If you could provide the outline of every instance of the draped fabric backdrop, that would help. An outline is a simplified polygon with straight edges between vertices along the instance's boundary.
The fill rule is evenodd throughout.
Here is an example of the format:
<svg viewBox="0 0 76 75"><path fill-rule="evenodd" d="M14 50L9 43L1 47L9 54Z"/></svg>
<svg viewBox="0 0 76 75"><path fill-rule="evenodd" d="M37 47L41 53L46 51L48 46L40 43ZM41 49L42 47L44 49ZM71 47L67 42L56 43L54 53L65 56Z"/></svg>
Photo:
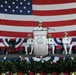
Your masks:
<svg viewBox="0 0 76 75"><path fill-rule="evenodd" d="M76 36L76 0L0 0L0 36L13 37L26 37L28 33L33 33L34 28L38 25L38 21L42 21L42 26L46 28L48 27L49 28L55 29L55 31L51 30L48 31L48 33L51 33L53 37L62 37L64 36L63 32L67 31L69 34L69 36Z"/></svg>

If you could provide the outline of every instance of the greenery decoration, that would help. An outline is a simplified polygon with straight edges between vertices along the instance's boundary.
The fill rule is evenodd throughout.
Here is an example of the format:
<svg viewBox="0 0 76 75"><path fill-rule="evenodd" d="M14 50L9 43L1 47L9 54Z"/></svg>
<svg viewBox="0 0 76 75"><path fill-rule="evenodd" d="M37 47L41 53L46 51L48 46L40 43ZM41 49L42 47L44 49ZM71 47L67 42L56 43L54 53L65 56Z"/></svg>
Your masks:
<svg viewBox="0 0 76 75"><path fill-rule="evenodd" d="M4 73L9 72L13 74L19 72L23 73L24 74L28 74L28 72L33 72L37 74L38 73L45 72L46 73L53 74L51 73L56 72L60 74L61 73L67 73L68 72L69 73L76 72L76 58L70 59L72 58L67 58L65 59L61 58L60 60L55 63L51 60L50 60L46 62L47 61L42 62L42 60L40 61L36 61L28 62L25 60L16 60L10 61L6 60L0 61L0 73Z"/></svg>

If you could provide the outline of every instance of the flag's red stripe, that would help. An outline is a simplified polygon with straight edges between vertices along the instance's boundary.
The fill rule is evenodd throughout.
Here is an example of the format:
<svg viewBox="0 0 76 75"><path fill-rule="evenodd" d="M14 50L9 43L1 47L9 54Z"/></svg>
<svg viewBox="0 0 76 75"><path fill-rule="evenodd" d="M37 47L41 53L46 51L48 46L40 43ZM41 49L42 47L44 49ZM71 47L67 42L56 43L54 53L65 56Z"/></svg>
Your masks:
<svg viewBox="0 0 76 75"><path fill-rule="evenodd" d="M57 38L61 37L64 37L64 32L59 32L55 33L49 33L52 34L52 37L56 38L59 37ZM76 36L76 31L69 31L68 34L69 38L71 36Z"/></svg>
<svg viewBox="0 0 76 75"><path fill-rule="evenodd" d="M76 2L76 0L33 0L33 2L31 3L36 4L42 4L40 5L45 4L58 4L65 3L69 3Z"/></svg>
<svg viewBox="0 0 76 75"><path fill-rule="evenodd" d="M71 26L69 25L73 26L71 25L76 25L76 20L68 20L64 21L60 21L50 22L43 22L43 26L45 27L49 26L47 27L51 27L64 26Z"/></svg>
<svg viewBox="0 0 76 75"><path fill-rule="evenodd" d="M29 34L33 34L33 32L15 32L5 31L1 31L0 29L0 36L12 37L16 37L27 38L28 33Z"/></svg>
<svg viewBox="0 0 76 75"><path fill-rule="evenodd" d="M29 33L33 34L33 32L24 32L26 33L20 32L12 32L4 31L0 31L0 36L15 37L27 38L27 36ZM49 33L53 35L51 36L54 38L60 37L64 37L64 32L58 32L54 33ZM75 36L76 35L76 31L70 31L69 33L68 31L68 36Z"/></svg>
<svg viewBox="0 0 76 75"><path fill-rule="evenodd" d="M33 15L42 16L50 16L59 15L63 15L76 13L76 8L72 9L68 9L62 10L49 10L45 11L47 10L44 11L40 10L42 11L33 10Z"/></svg>
<svg viewBox="0 0 76 75"><path fill-rule="evenodd" d="M10 26L8 25L13 26L23 26L34 27L38 25L38 22L32 21L19 21L9 20L5 20L1 19L0 22L1 25L5 25ZM44 22L43 21L42 26L47 27L51 27L64 26L75 25L76 24L76 20L68 20L64 21L60 21L48 22Z"/></svg>
<svg viewBox="0 0 76 75"><path fill-rule="evenodd" d="M4 25L17 26L35 26L36 25L37 27L38 23L39 22L31 21L22 21L10 20L0 19L0 24Z"/></svg>

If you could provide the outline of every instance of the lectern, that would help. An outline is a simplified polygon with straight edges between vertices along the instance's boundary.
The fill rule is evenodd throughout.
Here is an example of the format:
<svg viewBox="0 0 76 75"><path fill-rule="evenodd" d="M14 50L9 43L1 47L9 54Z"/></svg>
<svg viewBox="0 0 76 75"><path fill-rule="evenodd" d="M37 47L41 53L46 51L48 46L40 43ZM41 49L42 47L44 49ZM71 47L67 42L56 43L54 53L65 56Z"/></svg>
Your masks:
<svg viewBox="0 0 76 75"><path fill-rule="evenodd" d="M34 55L40 56L44 56L48 54L47 45L47 41L46 37L47 35L47 30L35 30L33 31L34 37Z"/></svg>

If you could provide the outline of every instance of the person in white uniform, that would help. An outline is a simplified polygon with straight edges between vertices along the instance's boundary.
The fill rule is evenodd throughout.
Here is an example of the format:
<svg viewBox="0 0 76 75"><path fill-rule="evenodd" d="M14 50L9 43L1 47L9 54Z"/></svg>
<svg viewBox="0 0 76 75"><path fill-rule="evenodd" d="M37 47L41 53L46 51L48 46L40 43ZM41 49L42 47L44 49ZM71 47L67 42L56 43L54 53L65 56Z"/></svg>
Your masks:
<svg viewBox="0 0 76 75"><path fill-rule="evenodd" d="M33 49L34 45L33 47L33 41L32 34L28 34L27 43L26 44L26 48L25 46L26 50L25 49L27 55L28 53L28 47L32 48L31 49L30 55L31 53L32 55Z"/></svg>
<svg viewBox="0 0 76 75"><path fill-rule="evenodd" d="M51 34L48 34L47 43L47 49L51 48L52 50L52 54L55 54L55 45L54 38L51 37Z"/></svg>
<svg viewBox="0 0 76 75"><path fill-rule="evenodd" d="M47 28L43 28L42 26L42 22L40 21L39 20L38 25L34 30L47 30Z"/></svg>
<svg viewBox="0 0 76 75"><path fill-rule="evenodd" d="M68 37L68 33L66 32L64 32L64 38L62 38L62 42L65 53L66 55L68 52L68 48L69 50L69 54L71 54L72 46L71 45L72 39Z"/></svg>

